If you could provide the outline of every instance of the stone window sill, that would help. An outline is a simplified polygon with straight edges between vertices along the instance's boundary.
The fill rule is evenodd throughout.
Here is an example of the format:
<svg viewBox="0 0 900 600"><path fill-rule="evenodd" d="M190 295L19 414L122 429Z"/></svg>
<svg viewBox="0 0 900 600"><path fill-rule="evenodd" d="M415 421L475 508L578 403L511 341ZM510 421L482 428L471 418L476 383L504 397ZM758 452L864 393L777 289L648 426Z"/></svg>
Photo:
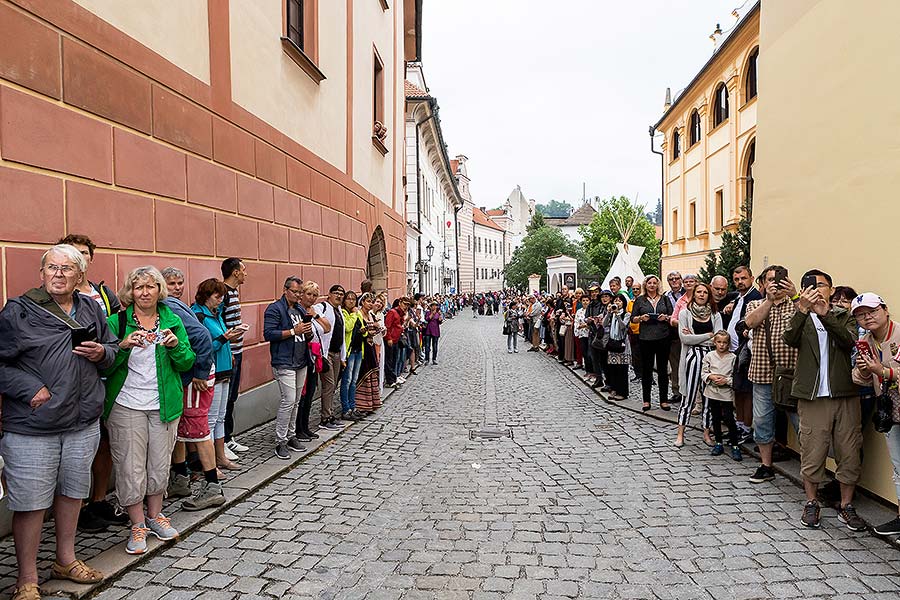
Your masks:
<svg viewBox="0 0 900 600"><path fill-rule="evenodd" d="M376 137L372 135L372 143L384 157L388 153L388 149L382 141Z"/></svg>
<svg viewBox="0 0 900 600"><path fill-rule="evenodd" d="M281 37L282 46L286 54L317 84L327 78L313 61L292 41L285 37Z"/></svg>

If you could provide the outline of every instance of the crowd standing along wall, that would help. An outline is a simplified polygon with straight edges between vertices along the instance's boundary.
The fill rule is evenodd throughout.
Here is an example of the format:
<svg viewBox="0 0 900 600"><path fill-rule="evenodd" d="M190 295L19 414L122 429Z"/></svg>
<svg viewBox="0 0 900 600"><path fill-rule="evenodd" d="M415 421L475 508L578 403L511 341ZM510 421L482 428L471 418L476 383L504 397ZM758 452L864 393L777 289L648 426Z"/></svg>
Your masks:
<svg viewBox="0 0 900 600"><path fill-rule="evenodd" d="M898 81L883 74L900 72L900 55L896 51L894 25L900 17L900 4L865 0L851 5L831 0L797 0L790 2L765 2L762 6L760 36L759 158L754 169L755 184L752 247L753 267L756 273L766 264L786 264L795 282L806 269L821 268L833 276L836 284L853 286L858 292L873 291L883 296L895 321L900 317L900 282L893 267L900 207L896 197L900 181L900 147L895 133L900 125L898 104L883 102L900 92ZM883 435L866 426L861 485L893 503L896 499L892 466ZM802 88L802 96L813 101L798 103L797 92ZM826 42L840 38L839 46Z"/></svg>
<svg viewBox="0 0 900 600"><path fill-rule="evenodd" d="M318 40L315 55L324 80L317 82L301 70L283 48L286 3L279 0L255 0L253 4L225 0L127 3L96 0L1 0L0 5L0 239L3 302L38 284L39 258L48 245L69 233L88 234L99 246L89 277L118 289L127 271L139 265L175 266L186 272L188 296L202 279L220 276L221 259L234 255L246 260L249 276L241 291L244 321L251 327L245 338L242 392L271 381L268 347L261 340L264 307L279 295L288 274L313 280L326 288L335 282L353 290L371 272L377 286L395 296L404 289L405 238L402 211L403 82L404 52L409 52L409 2L377 3L379 19L354 20L354 1L306 2ZM371 116L353 106L373 107L373 51L383 60L386 154L373 146ZM245 48L250 34L261 58L278 64L248 65L231 54ZM252 85L272 88L268 104L248 90ZM264 72L253 80L252 68Z"/></svg>

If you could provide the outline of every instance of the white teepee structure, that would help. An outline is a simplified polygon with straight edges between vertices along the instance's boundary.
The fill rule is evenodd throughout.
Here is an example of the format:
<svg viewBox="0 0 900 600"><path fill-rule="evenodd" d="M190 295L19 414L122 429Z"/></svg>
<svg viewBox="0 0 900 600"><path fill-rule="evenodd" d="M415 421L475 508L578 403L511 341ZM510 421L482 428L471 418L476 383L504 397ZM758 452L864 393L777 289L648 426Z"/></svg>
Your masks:
<svg viewBox="0 0 900 600"><path fill-rule="evenodd" d="M627 223L617 214L613 213L612 218L623 241L616 244L617 253L611 267L602 284L602 289L608 289L610 280L617 275L624 282L626 277L631 276L636 283L643 283L644 275L639 265L639 261L646 249L641 246L629 245L627 242L643 215L637 212L631 222Z"/></svg>

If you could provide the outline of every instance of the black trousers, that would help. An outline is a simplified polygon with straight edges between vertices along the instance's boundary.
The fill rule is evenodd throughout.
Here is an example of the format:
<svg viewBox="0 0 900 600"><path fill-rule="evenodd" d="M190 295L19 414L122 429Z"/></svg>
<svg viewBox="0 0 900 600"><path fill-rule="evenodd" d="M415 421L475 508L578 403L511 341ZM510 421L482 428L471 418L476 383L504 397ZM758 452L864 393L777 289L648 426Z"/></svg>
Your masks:
<svg viewBox="0 0 900 600"><path fill-rule="evenodd" d="M722 443L722 426L723 419L728 429L729 441L730 446L736 446L738 442L738 433L733 410L733 402L708 399L712 420L712 426L715 440L718 445Z"/></svg>
<svg viewBox="0 0 900 600"><path fill-rule="evenodd" d="M608 378L608 384L616 394L623 397L627 397L629 389L628 382L628 365L622 364L609 364L607 368Z"/></svg>
<svg viewBox="0 0 900 600"><path fill-rule="evenodd" d="M309 421L311 409L311 405L317 388L318 380L318 374L314 372L311 364L307 369L307 378L304 392L301 396L296 421L296 433L299 435L303 433L309 432Z"/></svg>
<svg viewBox="0 0 900 600"><path fill-rule="evenodd" d="M397 354L397 344L390 345L386 343L383 348L385 353L385 372L384 376L386 385L390 385L396 382L397 376L396 370Z"/></svg>
<svg viewBox="0 0 900 600"><path fill-rule="evenodd" d="M584 366L585 373L594 373L592 357L590 346L590 337L577 338L577 339L581 346L581 350Z"/></svg>
<svg viewBox="0 0 900 600"><path fill-rule="evenodd" d="M232 355L233 361L231 381L227 399L225 420L224 424L225 430L225 442L231 441L234 427L234 421L233 416L234 406L239 393L241 379L242 353Z"/></svg>
<svg viewBox="0 0 900 600"><path fill-rule="evenodd" d="M607 375L605 366L605 350L597 349L591 346L590 349L591 361L596 379L594 385L599 387L603 385Z"/></svg>
<svg viewBox="0 0 900 600"><path fill-rule="evenodd" d="M647 404L651 403L651 393L654 364L657 372L657 379L659 390L660 403L668 402L668 387L669 383L668 372L668 362L670 347L670 340L666 338L659 340L640 340L640 346L642 365L642 382L643 402Z"/></svg>
<svg viewBox="0 0 900 600"><path fill-rule="evenodd" d="M640 351L640 346L639 335L630 332L628 333L631 348L632 364L634 373L639 379L642 375L642 359Z"/></svg>

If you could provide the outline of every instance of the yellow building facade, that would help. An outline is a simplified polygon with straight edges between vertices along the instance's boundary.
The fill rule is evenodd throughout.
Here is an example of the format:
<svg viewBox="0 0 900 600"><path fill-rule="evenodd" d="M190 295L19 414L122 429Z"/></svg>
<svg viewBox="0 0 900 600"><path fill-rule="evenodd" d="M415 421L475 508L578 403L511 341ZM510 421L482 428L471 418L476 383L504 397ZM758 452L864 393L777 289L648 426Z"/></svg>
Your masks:
<svg viewBox="0 0 900 600"><path fill-rule="evenodd" d="M697 274L709 252L720 248L722 232L737 226L745 199L753 194L752 173L754 160L758 102L756 67L759 50L759 4L744 15L710 59L671 104L667 98L664 114L654 128L662 135L664 199L662 254L662 274L674 271Z"/></svg>
<svg viewBox="0 0 900 600"><path fill-rule="evenodd" d="M869 0L847 3L836 0L794 0L763 3L760 26L760 87L765 91L759 105L759 160L756 166L752 245L752 263L755 271L768 264L784 264L795 278L811 267L820 268L833 276L836 284L850 285L859 292L874 291L885 299L896 321L900 316L900 279L896 272L900 202L897 197L900 186L900 105L896 101L900 86L894 74L900 73L895 27L900 18L900 3ZM884 437L869 426L866 430L862 485L887 500L897 501Z"/></svg>

